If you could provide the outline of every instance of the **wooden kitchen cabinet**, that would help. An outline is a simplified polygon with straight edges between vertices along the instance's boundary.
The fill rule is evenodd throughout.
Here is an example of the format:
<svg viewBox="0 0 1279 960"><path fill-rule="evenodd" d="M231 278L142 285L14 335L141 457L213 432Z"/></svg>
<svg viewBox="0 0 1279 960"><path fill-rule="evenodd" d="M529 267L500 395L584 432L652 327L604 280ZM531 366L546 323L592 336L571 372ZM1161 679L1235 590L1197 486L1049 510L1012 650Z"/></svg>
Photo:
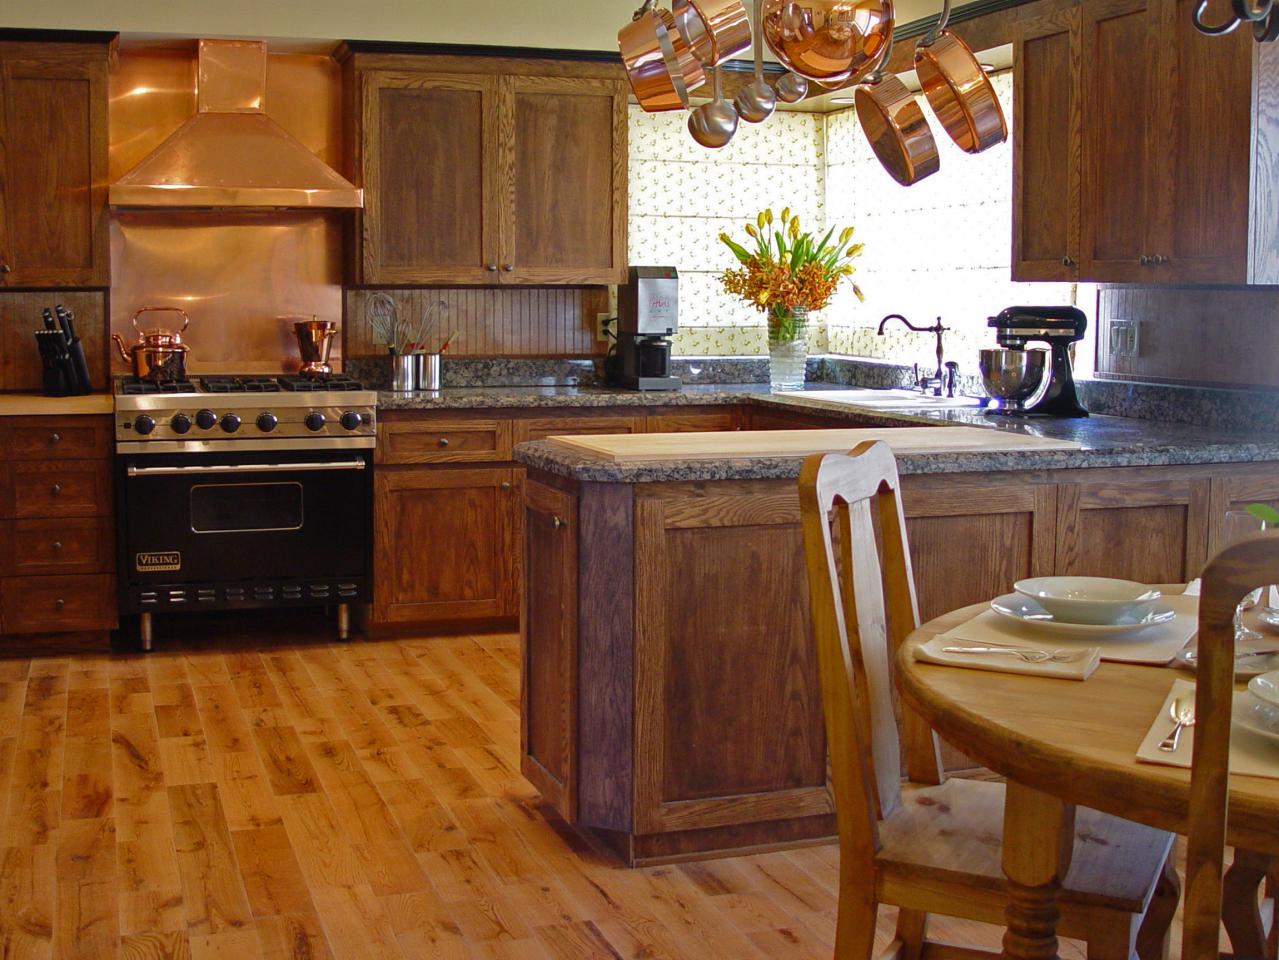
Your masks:
<svg viewBox="0 0 1279 960"><path fill-rule="evenodd" d="M575 496L545 484L529 483L524 504L525 571L534 560L540 566L537 575L529 578L523 608L523 644L521 668L522 753L521 772L569 823L577 819L576 697L578 662L577 631L577 513Z"/></svg>
<svg viewBox="0 0 1279 960"><path fill-rule="evenodd" d="M0 42L0 213L0 287L71 287L106 286L109 282L107 218L107 72L110 47L106 44L77 44ZM36 136L38 130L56 130L56 136Z"/></svg>
<svg viewBox="0 0 1279 960"><path fill-rule="evenodd" d="M626 273L627 171L626 83L614 65L469 57L445 57L363 53L346 48L346 74L359 99L348 138L353 176L366 193L351 258L355 282L367 284L603 284L624 282Z"/></svg>
<svg viewBox="0 0 1279 960"><path fill-rule="evenodd" d="M514 467L472 468L381 468L375 476L374 583L373 617L376 624L417 623L515 617L519 610L523 471Z"/></svg>
<svg viewBox="0 0 1279 960"><path fill-rule="evenodd" d="M1254 42L1248 29L1217 39L1200 35L1190 22L1195 0L1083 0L1077 6L1022 22L1015 30L1013 279L1126 283L1279 283L1279 211L1269 158L1279 147L1279 107L1266 92L1279 82L1279 52Z"/></svg>
<svg viewBox="0 0 1279 960"><path fill-rule="evenodd" d="M578 416L531 417L517 419L512 423L514 444L545 439L549 436L631 434L644 432L644 417L621 414L585 414Z"/></svg>

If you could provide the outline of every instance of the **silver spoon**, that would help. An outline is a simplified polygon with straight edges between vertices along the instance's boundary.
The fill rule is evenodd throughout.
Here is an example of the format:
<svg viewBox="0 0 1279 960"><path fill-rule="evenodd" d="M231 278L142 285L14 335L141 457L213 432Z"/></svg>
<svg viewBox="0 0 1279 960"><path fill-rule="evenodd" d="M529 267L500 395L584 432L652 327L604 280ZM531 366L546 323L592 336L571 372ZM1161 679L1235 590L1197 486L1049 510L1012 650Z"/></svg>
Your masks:
<svg viewBox="0 0 1279 960"><path fill-rule="evenodd" d="M753 21L754 73L754 80L736 95L733 105L740 118L750 123L759 123L768 118L775 110L777 97L773 89L766 81L763 74L763 24L762 20L763 0L755 0Z"/></svg>
<svg viewBox="0 0 1279 960"><path fill-rule="evenodd" d="M723 98L722 90L721 69L715 66L712 70L714 99L710 102L694 109L689 117L688 126L689 132L698 143L705 147L716 149L721 148L729 143L737 131L738 123L738 116L732 105Z"/></svg>
<svg viewBox="0 0 1279 960"><path fill-rule="evenodd" d="M1158 747L1161 751L1175 753L1178 748L1181 735L1184 729L1194 726L1196 721L1195 712L1195 707L1193 699L1181 697L1174 700L1169 709L1170 718L1175 724L1169 736L1159 743Z"/></svg>
<svg viewBox="0 0 1279 960"><path fill-rule="evenodd" d="M807 79L792 72L782 77L778 82L776 88L776 97L786 103L796 103L802 100L808 95L809 83Z"/></svg>

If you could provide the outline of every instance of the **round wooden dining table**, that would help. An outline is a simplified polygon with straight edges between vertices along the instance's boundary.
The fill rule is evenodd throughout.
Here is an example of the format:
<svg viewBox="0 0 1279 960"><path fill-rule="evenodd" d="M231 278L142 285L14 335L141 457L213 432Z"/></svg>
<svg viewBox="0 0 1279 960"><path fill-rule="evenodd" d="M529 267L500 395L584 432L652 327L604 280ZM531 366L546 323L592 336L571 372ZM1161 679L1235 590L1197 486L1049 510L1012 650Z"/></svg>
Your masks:
<svg viewBox="0 0 1279 960"><path fill-rule="evenodd" d="M1137 748L1157 717L1174 680L1189 674L1174 668L1103 662L1085 682L927 664L914 660L913 648L987 610L987 604L976 604L931 620L912 633L898 650L897 671L902 697L942 738L1007 780L1002 863L1009 887L1004 955L1025 960L1044 960L1057 956L1057 898L1061 880L1069 869L1074 838L1074 809L1077 804L1177 833L1186 834L1190 770L1136 761ZM1233 775L1230 784L1228 843L1263 856L1279 857L1279 780Z"/></svg>

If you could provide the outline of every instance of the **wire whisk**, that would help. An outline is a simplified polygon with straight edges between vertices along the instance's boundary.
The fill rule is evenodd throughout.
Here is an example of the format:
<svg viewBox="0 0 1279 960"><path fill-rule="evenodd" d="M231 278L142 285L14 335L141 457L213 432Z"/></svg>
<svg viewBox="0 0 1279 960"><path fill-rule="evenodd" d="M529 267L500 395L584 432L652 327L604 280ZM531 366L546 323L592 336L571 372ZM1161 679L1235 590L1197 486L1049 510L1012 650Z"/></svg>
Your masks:
<svg viewBox="0 0 1279 960"><path fill-rule="evenodd" d="M442 300L436 301L427 306L416 319L404 320L400 317L399 307L391 296L383 292L376 292L370 295L366 307L366 315L376 342L384 344L391 354L400 355L418 352L428 352L427 344L441 320L447 317L449 311L448 304Z"/></svg>

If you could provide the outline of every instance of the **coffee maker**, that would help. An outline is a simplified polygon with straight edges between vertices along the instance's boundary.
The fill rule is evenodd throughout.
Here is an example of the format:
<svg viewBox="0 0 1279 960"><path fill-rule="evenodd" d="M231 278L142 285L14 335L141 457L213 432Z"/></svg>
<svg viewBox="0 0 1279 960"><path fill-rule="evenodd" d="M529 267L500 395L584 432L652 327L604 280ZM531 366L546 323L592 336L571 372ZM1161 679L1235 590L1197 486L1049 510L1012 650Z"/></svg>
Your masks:
<svg viewBox="0 0 1279 960"><path fill-rule="evenodd" d="M1070 344L1082 340L1087 326L1086 314L1073 306L1016 306L1007 308L988 320L988 326L995 329L1000 350L981 350L981 370L987 391L1002 403L986 412L994 415L1073 418L1089 416L1078 399L1069 350ZM1046 342L1049 346L1048 369L1045 374L1043 350L1026 350L1027 342Z"/></svg>
<svg viewBox="0 0 1279 960"><path fill-rule="evenodd" d="M674 267L630 267L628 283L619 290L619 315L617 333L617 347L620 357L620 385L639 390L675 390L681 387L681 380L671 375L671 337L678 329L678 273Z"/></svg>

